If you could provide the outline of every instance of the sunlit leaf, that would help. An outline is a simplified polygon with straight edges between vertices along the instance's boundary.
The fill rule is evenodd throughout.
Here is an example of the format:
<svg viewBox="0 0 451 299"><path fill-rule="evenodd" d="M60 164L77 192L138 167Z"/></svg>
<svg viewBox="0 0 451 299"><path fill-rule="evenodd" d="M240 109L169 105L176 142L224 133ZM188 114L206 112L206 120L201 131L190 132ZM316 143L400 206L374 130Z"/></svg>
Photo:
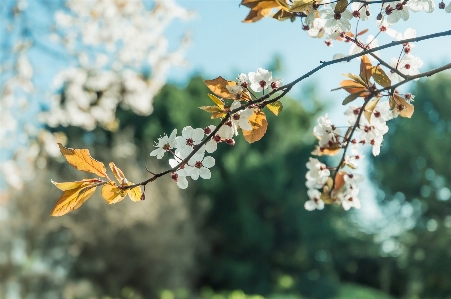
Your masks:
<svg viewBox="0 0 451 299"><path fill-rule="evenodd" d="M340 84L341 88L345 89L348 92L352 94L358 93L361 92L360 96L363 97L369 94L369 92L363 92L367 90L366 86L352 80L343 80Z"/></svg>
<svg viewBox="0 0 451 299"><path fill-rule="evenodd" d="M79 208L86 200L90 198L95 191L98 185L98 181L92 182L94 180L84 180L76 182L71 182L61 183L53 182L60 190L66 189L56 203L51 213L51 216L61 216L66 214L74 210Z"/></svg>
<svg viewBox="0 0 451 299"><path fill-rule="evenodd" d="M334 190L339 190L345 185L344 176L347 173L345 172L338 172L335 178L335 181Z"/></svg>
<svg viewBox="0 0 451 299"><path fill-rule="evenodd" d="M365 108L365 109L363 113L368 122L370 122L371 116L375 108L379 101L379 99L375 99L370 101L369 101Z"/></svg>
<svg viewBox="0 0 451 299"><path fill-rule="evenodd" d="M219 97L224 98L228 98L233 99L234 95L229 92L226 86L235 86L238 84L234 81L229 81L220 76L216 78L211 80L203 80L206 85L210 90L212 92Z"/></svg>
<svg viewBox="0 0 451 299"><path fill-rule="evenodd" d="M366 83L357 75L351 73L348 73L344 74L341 75L348 77L352 79L358 83L359 83L363 86L366 86Z"/></svg>
<svg viewBox="0 0 451 299"><path fill-rule="evenodd" d="M369 81L372 75L372 65L369 59L366 55L363 55L361 58L360 70L360 74L359 74L361 78L366 84L368 87L369 85Z"/></svg>
<svg viewBox="0 0 451 299"><path fill-rule="evenodd" d="M224 103L217 97L211 94L208 94L209 98L221 109L224 110Z"/></svg>
<svg viewBox="0 0 451 299"><path fill-rule="evenodd" d="M112 181L102 188L102 196L110 203L115 203L123 199L123 195L124 197L127 193L132 201L139 201L141 197L142 193L140 187L138 186L131 188L124 189L116 188L114 186L118 187ZM125 176L121 169L116 166L112 161L109 165L119 183L120 187L131 186L135 184L128 181ZM118 193L122 198L117 198ZM108 199L106 198L111 197ZM105 196L104 194L105 191Z"/></svg>
<svg viewBox="0 0 451 299"><path fill-rule="evenodd" d="M397 109L399 111L399 115L403 117L409 118L413 115L414 111L414 106L410 104L402 97L396 94L394 96L390 97L390 102L394 101L395 108L393 109Z"/></svg>
<svg viewBox="0 0 451 299"><path fill-rule="evenodd" d="M245 140L251 143L255 142L259 140L265 135L267 128L267 122L265 113L261 111L254 111L254 112L249 118L249 122L252 126L252 130L248 131L243 130L242 129Z"/></svg>
<svg viewBox="0 0 451 299"><path fill-rule="evenodd" d="M90 172L102 177L106 177L106 169L103 163L96 160L90 156L89 150L85 149L73 149L64 147L61 143L58 143L61 152L65 157L69 164L70 164L77 169L83 171Z"/></svg>
<svg viewBox="0 0 451 299"><path fill-rule="evenodd" d="M380 66L377 66L372 68L372 75L375 81L380 85L384 87L388 87L391 86L391 81L386 74L381 68Z"/></svg>
<svg viewBox="0 0 451 299"><path fill-rule="evenodd" d="M101 193L103 198L109 203L107 204L114 204L119 202L123 200L127 194L128 193L124 190L119 188L114 182L110 181L102 187Z"/></svg>
<svg viewBox="0 0 451 299"><path fill-rule="evenodd" d="M273 102L265 106L271 111L271 112L277 116L282 111L283 107L282 103L279 101L275 101L277 102Z"/></svg>
<svg viewBox="0 0 451 299"><path fill-rule="evenodd" d="M283 9L281 9L275 13L272 17L273 18L277 20L282 21L289 19L291 19L296 16L295 14L285 10Z"/></svg>

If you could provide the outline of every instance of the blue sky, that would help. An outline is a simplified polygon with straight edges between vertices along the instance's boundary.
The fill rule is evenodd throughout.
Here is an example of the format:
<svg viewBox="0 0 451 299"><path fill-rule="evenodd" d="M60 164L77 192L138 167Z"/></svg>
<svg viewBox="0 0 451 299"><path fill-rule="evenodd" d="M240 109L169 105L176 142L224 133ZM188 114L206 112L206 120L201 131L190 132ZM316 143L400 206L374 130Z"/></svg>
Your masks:
<svg viewBox="0 0 451 299"><path fill-rule="evenodd" d="M350 44L335 42L333 47L325 47L323 39L313 39L307 36L301 28L300 20L293 23L289 21L279 22L268 18L253 24L241 23L249 11L247 7L239 6L239 0L179 0L180 5L197 13L196 17L188 22L176 21L167 32L172 42L176 42L187 29L192 32L192 44L186 58L189 64L186 69L174 68L169 75L170 82L184 82L192 73L199 72L210 79L220 75L232 79L240 72L246 73L269 65L275 55L279 55L282 59L284 70L282 78L287 83L319 65L319 61L330 60L335 53L347 53ZM410 26L417 30L417 36L429 34L451 28L451 14L447 14L442 10L437 9L432 13L412 13L408 22L399 22L392 28L402 32ZM319 84L319 88L325 100L340 102L347 95L343 92L337 91L331 94L330 89L337 87L342 78L339 74L359 71L356 62L338 64L324 69L308 79ZM433 65L438 65L451 61L451 37L447 36L418 43L411 53L423 59L426 65L419 71L425 71ZM387 50L381 53L381 57L389 61L391 57L398 57L400 48ZM374 22L371 20L363 23L362 30L366 28L375 29ZM388 37L380 39L380 43L391 41ZM300 95L295 89L293 96Z"/></svg>

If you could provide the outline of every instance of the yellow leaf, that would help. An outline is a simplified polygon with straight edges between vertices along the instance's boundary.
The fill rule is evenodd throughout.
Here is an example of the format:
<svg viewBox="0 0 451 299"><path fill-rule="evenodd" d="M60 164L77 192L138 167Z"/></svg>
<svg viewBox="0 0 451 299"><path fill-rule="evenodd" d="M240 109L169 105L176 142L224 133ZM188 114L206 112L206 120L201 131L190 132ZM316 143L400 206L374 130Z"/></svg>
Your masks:
<svg viewBox="0 0 451 299"><path fill-rule="evenodd" d="M110 181L102 187L101 193L103 198L109 203L107 204L114 204L119 202L124 199L127 193L126 191L119 188L114 182Z"/></svg>
<svg viewBox="0 0 451 299"><path fill-rule="evenodd" d="M127 193L132 201L139 201L141 197L142 193L140 187L138 186L128 189L122 189L117 186L112 182L110 182L102 188L102 196L110 203L116 203L120 201L124 198ZM128 181L125 176L121 169L116 166L113 161L109 165L119 183L121 187L134 185L134 183Z"/></svg>
<svg viewBox="0 0 451 299"><path fill-rule="evenodd" d="M391 81L386 74L379 66L372 68L372 75L375 81L380 85L384 87L388 87L391 86Z"/></svg>
<svg viewBox="0 0 451 299"><path fill-rule="evenodd" d="M90 182L90 180L83 180L81 184L78 184L81 182L73 182L61 183L53 182L57 187L62 189L69 188L73 188L64 191L62 195L58 200L53 209L50 216L61 216L66 214L74 210L79 208L86 200L90 198L95 191L98 183L96 182ZM71 187L77 186L74 188Z"/></svg>
<svg viewBox="0 0 451 299"><path fill-rule="evenodd" d="M365 108L365 111L363 112L365 117L368 121L370 123L371 116L375 108L379 101L379 99L376 99L369 101Z"/></svg>
<svg viewBox="0 0 451 299"><path fill-rule="evenodd" d="M211 80L203 80L206 85L210 90L212 92L216 95L222 98L226 98L233 99L234 95L228 91L227 86L232 87L232 86L236 86L238 84L234 81L228 81L220 76L216 78Z"/></svg>
<svg viewBox="0 0 451 299"><path fill-rule="evenodd" d="M362 80L366 83L366 86L369 86L369 81L372 75L372 65L369 59L366 55L363 55L361 58L360 71L360 76Z"/></svg>
<svg viewBox="0 0 451 299"><path fill-rule="evenodd" d="M141 190L139 186L136 186L136 187L129 189L127 189L127 193L129 196L131 200L136 202L141 200L142 193ZM129 185L132 185L132 183L129 183Z"/></svg>
<svg viewBox="0 0 451 299"><path fill-rule="evenodd" d="M220 108L216 106L202 106L198 108L201 109L209 113L212 113L211 119L222 117L226 115L226 114L223 109Z"/></svg>
<svg viewBox="0 0 451 299"><path fill-rule="evenodd" d="M224 110L224 103L217 97L211 94L208 94L208 95L213 102L222 110Z"/></svg>
<svg viewBox="0 0 451 299"><path fill-rule="evenodd" d="M341 13L345 11L347 7L348 3L348 1L346 0L338 0L338 2L336 4L334 11L336 13Z"/></svg>
<svg viewBox="0 0 451 299"><path fill-rule="evenodd" d="M86 186L90 184L88 183L95 184L100 183L103 181L99 179L84 179L81 181L67 182L59 183L52 180L51 182L59 189L63 191L65 191L80 188L83 186Z"/></svg>
<svg viewBox="0 0 451 299"><path fill-rule="evenodd" d="M283 107L282 103L280 101L276 101L276 102L271 103L266 106L271 112L277 116L282 111Z"/></svg>
<svg viewBox="0 0 451 299"><path fill-rule="evenodd" d="M116 166L114 162L110 162L109 164L110 168L112 171L114 175L118 181L121 185L125 184L127 182L125 176L121 170Z"/></svg>
<svg viewBox="0 0 451 299"><path fill-rule="evenodd" d="M243 130L242 129L245 140L251 143L255 142L259 140L265 135L267 128L267 124L266 115L261 111L254 111L254 113L250 116L248 120L252 127L252 130L248 131Z"/></svg>
<svg viewBox="0 0 451 299"><path fill-rule="evenodd" d="M58 143L61 152L65 157L69 164L70 164L77 169L83 171L93 173L102 177L107 177L106 173L106 169L103 163L98 161L94 159L90 156L89 150L85 149L73 149L64 147L61 143Z"/></svg>
<svg viewBox="0 0 451 299"><path fill-rule="evenodd" d="M313 4L314 0L295 0L291 6L290 12L305 12L306 10L310 10L313 6Z"/></svg>

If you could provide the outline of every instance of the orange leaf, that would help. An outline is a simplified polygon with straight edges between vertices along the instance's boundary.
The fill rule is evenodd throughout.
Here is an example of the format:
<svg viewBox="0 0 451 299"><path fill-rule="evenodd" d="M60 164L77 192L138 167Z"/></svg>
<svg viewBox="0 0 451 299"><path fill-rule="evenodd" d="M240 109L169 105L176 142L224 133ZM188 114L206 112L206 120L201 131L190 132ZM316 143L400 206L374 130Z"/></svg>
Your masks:
<svg viewBox="0 0 451 299"><path fill-rule="evenodd" d="M254 111L254 113L250 116L248 120L252 127L252 130L248 131L243 130L242 129L245 140L251 143L255 142L259 140L265 135L267 128L267 122L265 113L261 111Z"/></svg>
<svg viewBox="0 0 451 299"><path fill-rule="evenodd" d="M339 190L345 185L344 176L347 173L345 172L338 172L335 178L335 181L334 190Z"/></svg>
<svg viewBox="0 0 451 299"><path fill-rule="evenodd" d="M101 193L103 198L109 203L107 204L114 204L119 202L123 200L127 194L125 190L120 189L114 182L110 181L102 187Z"/></svg>
<svg viewBox="0 0 451 299"><path fill-rule="evenodd" d="M273 18L280 21L283 21L287 19L291 19L296 17L296 14L289 12L283 9L281 9L275 13L272 17Z"/></svg>
<svg viewBox="0 0 451 299"><path fill-rule="evenodd" d="M95 191L99 180L81 180L83 181L61 183L53 182L56 186L62 190L66 189L58 200L53 209L50 216L61 216L66 214L74 210L79 208L86 200L90 198Z"/></svg>
<svg viewBox="0 0 451 299"><path fill-rule="evenodd" d="M103 177L107 177L106 169L103 163L96 160L90 156L89 150L85 149L73 149L64 147L61 143L58 143L61 152L65 157L69 164L70 164L77 169L83 171L93 173L99 176Z"/></svg>
<svg viewBox="0 0 451 299"><path fill-rule="evenodd" d="M340 86L348 92L352 94L358 93L360 92L361 93L360 97L364 97L364 96L368 95L368 92L363 92L366 91L366 87L363 85L359 83L352 80L342 80L344 81L340 82Z"/></svg>
<svg viewBox="0 0 451 299"><path fill-rule="evenodd" d="M249 13L247 17L242 21L245 23L251 23L256 22L267 16L271 14L272 8L265 8L267 9L262 9L256 10L252 9Z"/></svg>
<svg viewBox="0 0 451 299"><path fill-rule="evenodd" d="M360 71L360 75L361 79L365 82L367 86L369 85L369 81L372 75L372 65L369 59L366 55L363 55L361 58Z"/></svg>
<svg viewBox="0 0 451 299"><path fill-rule="evenodd" d="M297 0L292 3L290 11L293 12L304 12L311 9L313 6L313 4L314 0Z"/></svg>
<svg viewBox="0 0 451 299"><path fill-rule="evenodd" d="M121 189L112 182L110 182L102 188L102 196L110 203L116 203L122 200L125 196L127 193L132 201L139 201L141 197L142 193L140 187L138 186L128 189ZM130 186L135 184L128 181L122 171L112 162L109 165L113 172L116 178L120 184L120 186ZM118 196L122 197L119 200Z"/></svg>
<svg viewBox="0 0 451 299"><path fill-rule="evenodd" d="M234 81L229 81L220 76L216 78L211 80L203 80L206 85L210 90L212 92L216 95L223 98L234 98L233 94L230 93L226 87L227 86L236 86L236 82Z"/></svg>
<svg viewBox="0 0 451 299"><path fill-rule="evenodd" d="M414 112L414 106L408 103L404 98L400 96L395 94L393 97L390 97L390 101L392 105L392 101L393 101L395 105L394 109L398 110L400 116L408 118L411 118Z"/></svg>

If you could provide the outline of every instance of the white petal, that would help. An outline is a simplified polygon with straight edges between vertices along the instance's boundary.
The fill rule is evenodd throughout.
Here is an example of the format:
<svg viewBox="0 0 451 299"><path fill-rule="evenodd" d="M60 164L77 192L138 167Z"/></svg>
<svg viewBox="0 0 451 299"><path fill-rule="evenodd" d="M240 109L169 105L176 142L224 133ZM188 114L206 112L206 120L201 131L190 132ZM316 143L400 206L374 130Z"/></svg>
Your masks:
<svg viewBox="0 0 451 299"><path fill-rule="evenodd" d="M311 211L315 210L316 208L316 204L313 202L315 201L309 200L305 202L304 206L306 210Z"/></svg>
<svg viewBox="0 0 451 299"><path fill-rule="evenodd" d="M217 149L217 142L211 139L210 141L206 143L204 147L205 149L208 153L212 153L216 151Z"/></svg>
<svg viewBox="0 0 451 299"><path fill-rule="evenodd" d="M200 177L204 179L210 179L211 177L211 173L209 169L208 168L202 167L199 171Z"/></svg>
<svg viewBox="0 0 451 299"><path fill-rule="evenodd" d="M202 164L204 167L209 168L213 167L215 164L215 159L213 157L209 156L208 156L203 159Z"/></svg>
<svg viewBox="0 0 451 299"><path fill-rule="evenodd" d="M188 180L183 176L179 176L177 179L177 183L178 187L182 189L186 189L188 186Z"/></svg>

